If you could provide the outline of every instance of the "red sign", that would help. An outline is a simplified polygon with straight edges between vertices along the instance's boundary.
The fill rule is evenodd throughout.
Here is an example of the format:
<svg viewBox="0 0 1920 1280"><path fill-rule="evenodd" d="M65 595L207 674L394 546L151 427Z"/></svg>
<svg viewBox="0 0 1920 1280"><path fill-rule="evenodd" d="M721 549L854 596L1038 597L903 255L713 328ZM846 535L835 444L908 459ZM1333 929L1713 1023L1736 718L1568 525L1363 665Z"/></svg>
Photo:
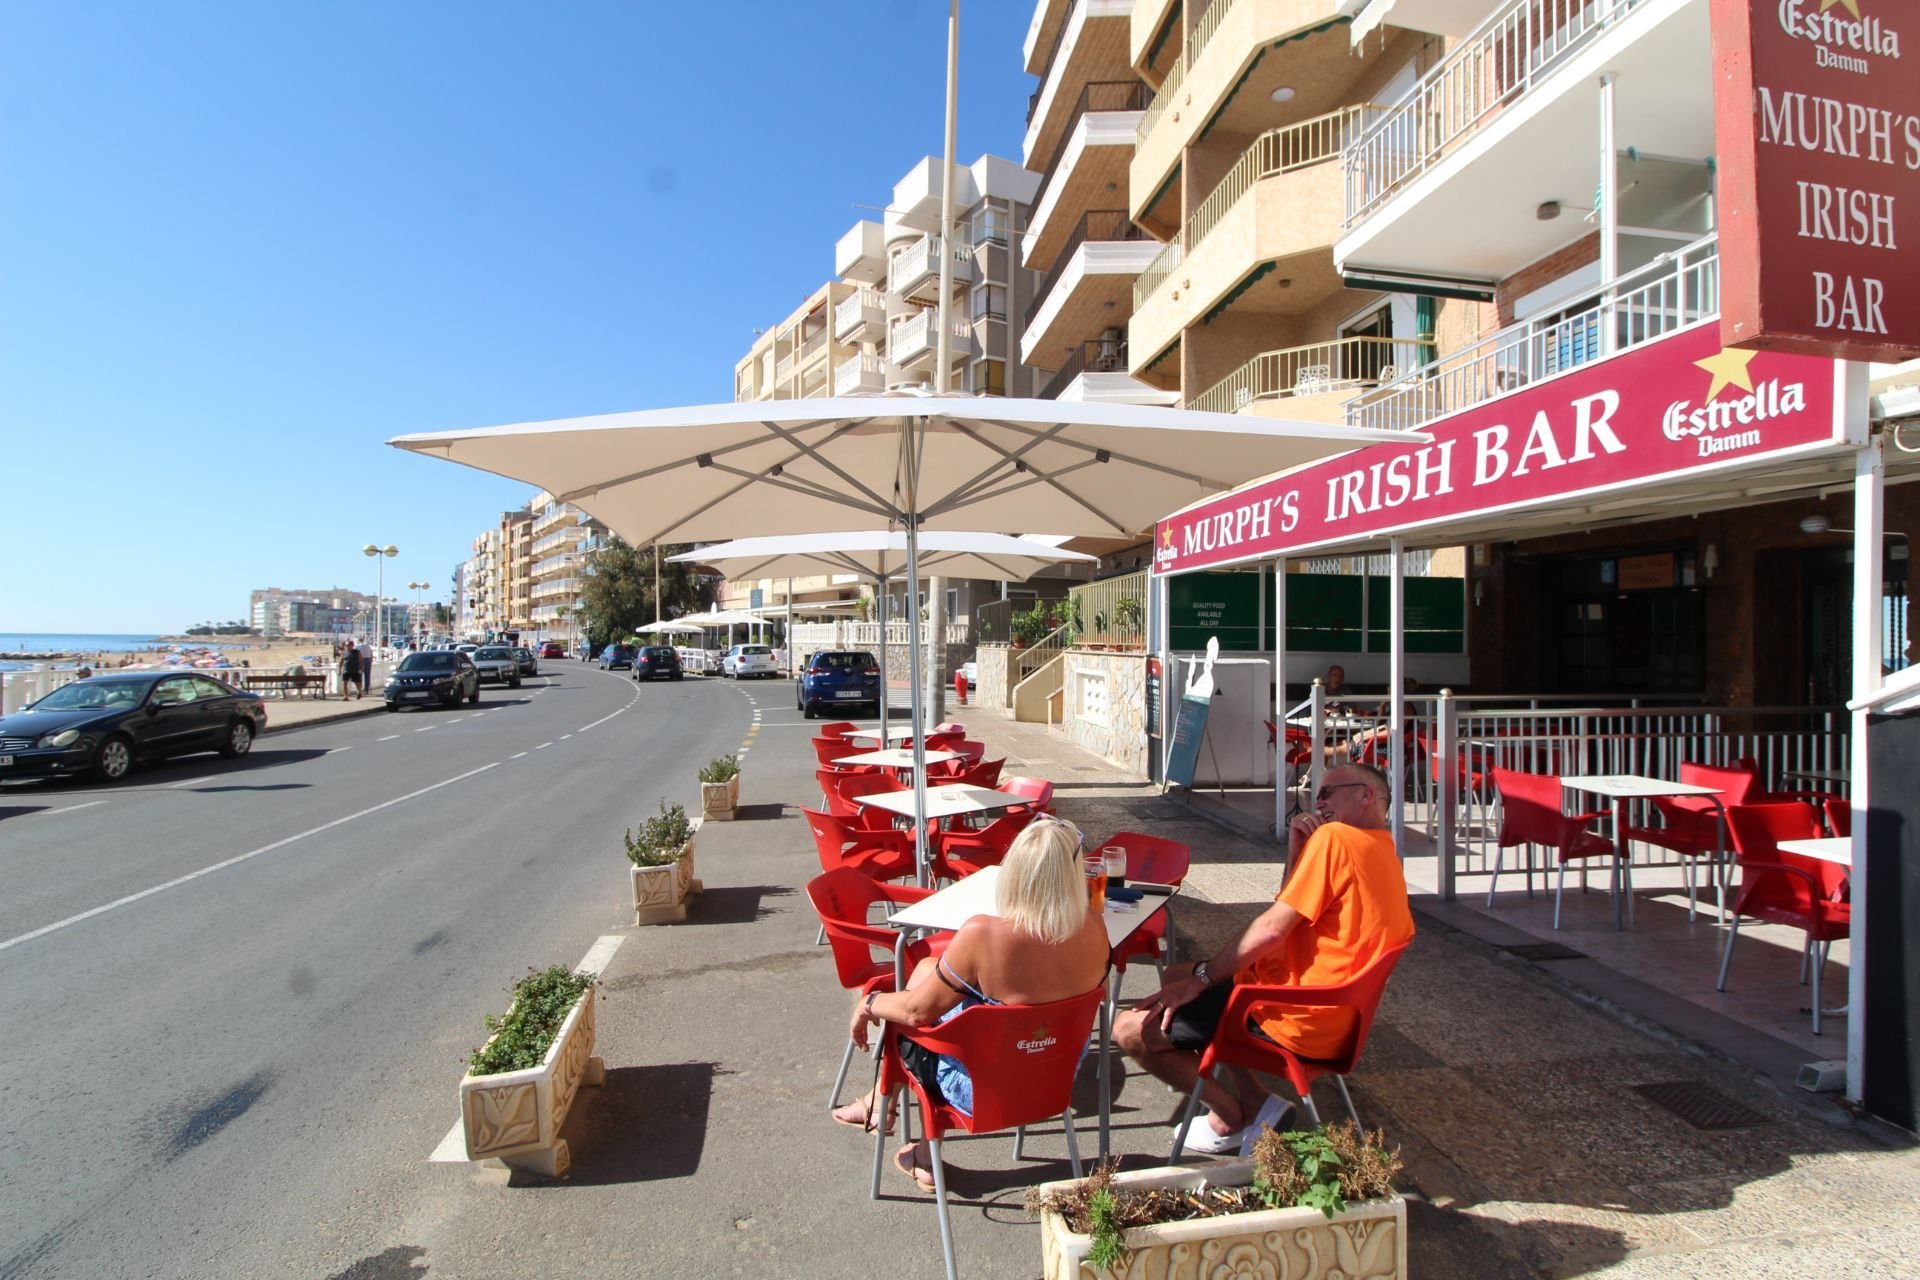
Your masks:
<svg viewBox="0 0 1920 1280"><path fill-rule="evenodd" d="M1395 532L1462 517L1533 507L1612 489L1737 466L1845 440L1843 366L1831 360L1722 347L1714 324L1703 324L1609 359L1604 359L1427 425L1432 442L1374 446L1305 467L1168 517L1157 524L1153 571L1173 573Z"/></svg>
<svg viewBox="0 0 1920 1280"><path fill-rule="evenodd" d="M1920 101L1914 87L1920 66L1902 62L1920 31L1920 11L1911 0L1711 0L1722 285L1721 333L1724 343L1854 360L1900 361L1920 354L1920 290L1913 288L1915 252L1920 252Z"/></svg>

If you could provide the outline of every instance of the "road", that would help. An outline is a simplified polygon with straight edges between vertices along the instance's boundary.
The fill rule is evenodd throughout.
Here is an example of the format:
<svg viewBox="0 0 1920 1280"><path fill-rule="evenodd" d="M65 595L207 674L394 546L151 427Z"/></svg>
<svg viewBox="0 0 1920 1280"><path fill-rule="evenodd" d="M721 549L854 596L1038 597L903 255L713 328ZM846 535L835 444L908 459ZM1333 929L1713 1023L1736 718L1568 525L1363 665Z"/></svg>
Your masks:
<svg viewBox="0 0 1920 1280"><path fill-rule="evenodd" d="M507 984L526 968L579 960L600 936L631 923L620 834L667 796L697 811L696 763L741 745L750 705L731 683L692 681L644 686L578 664L555 663L515 692L488 686L478 707L377 715L266 738L240 763L199 755L138 771L121 787L65 782L0 789L0 1072L9 1102L0 1135L0 1277L333 1275L400 1230L422 1163L454 1118L453 1090L466 1054L484 1038L480 1014L505 1007Z"/></svg>

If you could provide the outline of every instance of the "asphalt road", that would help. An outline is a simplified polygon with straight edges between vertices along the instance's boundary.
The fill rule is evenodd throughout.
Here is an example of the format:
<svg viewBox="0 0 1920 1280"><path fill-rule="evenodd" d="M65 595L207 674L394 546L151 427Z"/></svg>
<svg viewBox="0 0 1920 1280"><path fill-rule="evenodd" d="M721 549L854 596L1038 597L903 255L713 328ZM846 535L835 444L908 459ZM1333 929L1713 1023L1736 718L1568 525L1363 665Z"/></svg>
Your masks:
<svg viewBox="0 0 1920 1280"><path fill-rule="evenodd" d="M526 968L579 961L599 936L630 926L620 834L667 796L697 811L696 764L741 744L750 708L733 684L695 680L638 687L622 676L561 662L515 692L488 686L479 707L373 716L265 738L243 762L202 755L140 770L120 787L68 782L0 788L0 1074L7 1102L0 1138L0 1277L333 1275L421 1225L406 1222L424 1159L456 1116L452 1094L466 1054L485 1037L479 1014L504 1008L507 984Z"/></svg>

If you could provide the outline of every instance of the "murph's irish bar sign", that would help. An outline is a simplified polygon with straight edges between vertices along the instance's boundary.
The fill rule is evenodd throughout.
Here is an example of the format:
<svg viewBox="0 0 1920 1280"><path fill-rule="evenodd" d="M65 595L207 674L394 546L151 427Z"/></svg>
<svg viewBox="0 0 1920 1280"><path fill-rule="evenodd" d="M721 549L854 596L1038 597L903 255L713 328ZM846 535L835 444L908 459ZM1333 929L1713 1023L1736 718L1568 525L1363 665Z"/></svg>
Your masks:
<svg viewBox="0 0 1920 1280"><path fill-rule="evenodd" d="M1171 515L1157 525L1153 570L1175 573L1423 528L1446 521L1585 499L1592 495L1749 465L1845 443L1843 364L1778 352L1722 347L1716 324L1708 322L1423 425L1430 442L1378 445L1307 466Z"/></svg>
<svg viewBox="0 0 1920 1280"><path fill-rule="evenodd" d="M1722 283L1722 338L1728 344L1860 360L1900 361L1920 353L1920 290L1914 287L1920 240L1920 4L1913 0L1711 0Z"/></svg>

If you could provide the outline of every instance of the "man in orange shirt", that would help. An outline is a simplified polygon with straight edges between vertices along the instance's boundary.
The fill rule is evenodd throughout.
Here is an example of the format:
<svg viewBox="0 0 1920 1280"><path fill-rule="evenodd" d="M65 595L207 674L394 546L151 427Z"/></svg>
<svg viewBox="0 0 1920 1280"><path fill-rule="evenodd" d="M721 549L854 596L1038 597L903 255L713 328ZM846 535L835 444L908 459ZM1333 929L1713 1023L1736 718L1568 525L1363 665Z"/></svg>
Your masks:
<svg viewBox="0 0 1920 1280"><path fill-rule="evenodd" d="M1118 1018L1114 1038L1127 1054L1160 1079L1185 1093L1192 1089L1200 1055L1210 1041L1235 980L1284 985L1335 985L1354 977L1382 951L1411 939L1414 932L1401 865L1387 828L1391 786L1384 773L1370 765L1352 764L1327 773L1310 812L1299 814L1289 826L1291 875L1274 903L1227 948L1193 966L1169 966L1160 991ZM1202 1088L1208 1123L1192 1125L1185 1146L1190 1154L1236 1152L1264 1093L1256 1083L1233 1070L1234 1088L1209 1079ZM1255 1014L1261 1032L1304 1058L1336 1056L1352 1032L1357 1014L1352 1009L1328 1008Z"/></svg>

